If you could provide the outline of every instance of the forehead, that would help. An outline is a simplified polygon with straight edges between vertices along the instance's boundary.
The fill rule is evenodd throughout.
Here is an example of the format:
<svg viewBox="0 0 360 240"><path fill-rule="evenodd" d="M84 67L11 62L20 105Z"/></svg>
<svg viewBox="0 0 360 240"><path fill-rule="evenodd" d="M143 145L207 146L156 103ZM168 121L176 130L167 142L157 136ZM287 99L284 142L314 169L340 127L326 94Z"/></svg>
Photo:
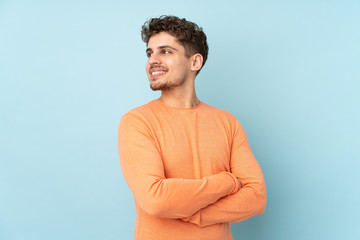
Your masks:
<svg viewBox="0 0 360 240"><path fill-rule="evenodd" d="M176 38L170 34L166 32L161 32L152 36L149 40L147 47L151 49L155 49L160 47L163 46L170 46L180 50L180 49L184 49L182 45L178 42Z"/></svg>

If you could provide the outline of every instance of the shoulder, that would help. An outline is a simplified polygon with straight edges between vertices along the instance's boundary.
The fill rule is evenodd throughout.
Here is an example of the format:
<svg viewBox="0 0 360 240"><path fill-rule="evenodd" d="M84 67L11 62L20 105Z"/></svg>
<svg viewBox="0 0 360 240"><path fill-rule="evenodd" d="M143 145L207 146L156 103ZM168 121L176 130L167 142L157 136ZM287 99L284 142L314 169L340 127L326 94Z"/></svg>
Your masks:
<svg viewBox="0 0 360 240"><path fill-rule="evenodd" d="M225 110L209 105L205 103L203 103L204 109L208 112L212 114L214 114L220 118L231 122L233 123L238 120L237 119L236 116Z"/></svg>
<svg viewBox="0 0 360 240"><path fill-rule="evenodd" d="M241 125L236 116L231 113L227 111L207 104L203 104L207 116L206 116L209 121L216 121L219 127L221 126L228 134L233 136L242 128Z"/></svg>
<svg viewBox="0 0 360 240"><path fill-rule="evenodd" d="M154 101L151 101L143 105L136 107L132 109L126 113L121 117L121 120L128 119L133 120L146 118L147 115L151 114L151 112L155 111L153 110L154 106Z"/></svg>
<svg viewBox="0 0 360 240"><path fill-rule="evenodd" d="M156 119L156 112L158 111L157 106L155 100L154 100L142 105L134 108L129 111L122 116L120 120L119 127L119 131L129 131L133 130L150 133L152 128L153 128L154 123L154 119Z"/></svg>

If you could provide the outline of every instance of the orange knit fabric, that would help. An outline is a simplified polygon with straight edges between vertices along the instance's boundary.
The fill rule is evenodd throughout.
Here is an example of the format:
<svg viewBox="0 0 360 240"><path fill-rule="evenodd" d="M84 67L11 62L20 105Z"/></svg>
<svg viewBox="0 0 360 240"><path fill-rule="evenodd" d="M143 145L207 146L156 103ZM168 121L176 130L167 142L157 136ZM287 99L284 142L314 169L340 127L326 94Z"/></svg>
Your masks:
<svg viewBox="0 0 360 240"><path fill-rule="evenodd" d="M174 108L166 105L158 100L154 100L146 104L131 110L122 117L119 126L119 137L118 142L120 161L123 174L134 196L137 213L137 218L135 228L135 240L186 240L190 239L223 240L233 239L230 230L229 222L241 221L257 214L261 214L265 210L266 198L265 184L262 172L250 149L247 138L243 129L235 117L229 113L201 102L194 108ZM238 179L242 182L242 187L239 191Z"/></svg>

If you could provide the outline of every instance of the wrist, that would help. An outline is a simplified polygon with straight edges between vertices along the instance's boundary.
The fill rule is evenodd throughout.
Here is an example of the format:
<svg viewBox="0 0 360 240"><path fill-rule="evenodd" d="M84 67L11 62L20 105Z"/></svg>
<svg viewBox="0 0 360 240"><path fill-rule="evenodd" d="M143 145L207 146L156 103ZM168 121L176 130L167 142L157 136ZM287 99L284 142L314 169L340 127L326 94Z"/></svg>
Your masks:
<svg viewBox="0 0 360 240"><path fill-rule="evenodd" d="M239 191L242 186L242 185L240 181L236 176L229 172L225 172L233 179L234 184L234 188L232 192L229 193L229 195L231 195Z"/></svg>

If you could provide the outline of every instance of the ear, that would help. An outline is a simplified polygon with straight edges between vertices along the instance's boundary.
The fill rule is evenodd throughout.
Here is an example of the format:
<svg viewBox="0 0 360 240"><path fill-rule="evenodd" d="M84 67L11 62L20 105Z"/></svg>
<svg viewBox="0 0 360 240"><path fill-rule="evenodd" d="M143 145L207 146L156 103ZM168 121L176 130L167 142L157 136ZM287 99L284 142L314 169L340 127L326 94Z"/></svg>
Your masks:
<svg viewBox="0 0 360 240"><path fill-rule="evenodd" d="M195 72L196 72L200 70L203 64L203 56L201 54L197 53L192 56L191 66L191 70Z"/></svg>

